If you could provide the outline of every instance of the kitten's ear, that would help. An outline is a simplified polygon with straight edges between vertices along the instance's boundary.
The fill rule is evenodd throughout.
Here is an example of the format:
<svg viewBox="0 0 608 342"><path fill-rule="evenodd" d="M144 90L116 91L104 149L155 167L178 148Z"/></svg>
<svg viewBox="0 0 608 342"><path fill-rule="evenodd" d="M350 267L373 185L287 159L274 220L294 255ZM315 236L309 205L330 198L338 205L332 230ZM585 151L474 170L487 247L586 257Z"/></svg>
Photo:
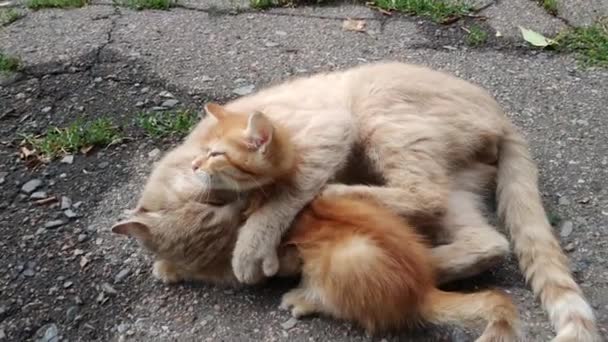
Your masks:
<svg viewBox="0 0 608 342"><path fill-rule="evenodd" d="M248 119L248 124L245 133L248 145L252 148L260 151L264 152L271 141L274 132L274 128L271 121L267 116L260 112L255 112L250 115Z"/></svg>
<svg viewBox="0 0 608 342"><path fill-rule="evenodd" d="M113 233L125 235L133 237L143 241L151 239L151 234L149 228L144 224L138 221L131 219L127 219L129 220L122 221L114 225L111 229Z"/></svg>
<svg viewBox="0 0 608 342"><path fill-rule="evenodd" d="M225 117L226 113L225 109L221 106L219 104L213 103L207 103L204 107L206 114L218 120L218 121Z"/></svg>

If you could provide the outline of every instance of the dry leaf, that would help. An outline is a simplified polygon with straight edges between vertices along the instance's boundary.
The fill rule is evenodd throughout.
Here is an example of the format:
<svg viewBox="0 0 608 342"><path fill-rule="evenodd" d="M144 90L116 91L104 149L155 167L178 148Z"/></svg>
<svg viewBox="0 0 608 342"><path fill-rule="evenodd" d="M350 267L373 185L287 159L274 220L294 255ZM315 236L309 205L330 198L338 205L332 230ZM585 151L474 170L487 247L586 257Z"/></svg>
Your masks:
<svg viewBox="0 0 608 342"><path fill-rule="evenodd" d="M93 149L93 147L91 144L90 146L86 146L80 149L80 152L86 155L87 154Z"/></svg>
<svg viewBox="0 0 608 342"><path fill-rule="evenodd" d="M347 19L343 22L342 26L343 30L350 31L361 32L365 32L366 28L366 22L363 20L359 20Z"/></svg>
<svg viewBox="0 0 608 342"><path fill-rule="evenodd" d="M31 156L35 154L35 150L31 150L28 148L24 146L22 146L20 150L21 154L20 155L21 159L26 159Z"/></svg>

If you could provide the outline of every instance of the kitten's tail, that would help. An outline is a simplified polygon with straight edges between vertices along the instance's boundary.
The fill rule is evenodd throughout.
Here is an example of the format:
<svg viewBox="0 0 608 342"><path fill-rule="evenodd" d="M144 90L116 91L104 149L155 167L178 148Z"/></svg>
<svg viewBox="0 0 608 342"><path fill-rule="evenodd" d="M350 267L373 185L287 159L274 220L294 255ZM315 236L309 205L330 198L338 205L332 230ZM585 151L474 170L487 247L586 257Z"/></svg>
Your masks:
<svg viewBox="0 0 608 342"><path fill-rule="evenodd" d="M454 324L464 326L473 326L481 320L485 320L487 324L483 333L475 342L514 342L520 339L519 319L516 307L509 297L501 291L493 290L478 292L467 294L455 292L447 292L435 289L429 293L422 313L425 319L434 324Z"/></svg>
<svg viewBox="0 0 608 342"><path fill-rule="evenodd" d="M557 337L552 341L576 341L583 342L600 341L592 309L584 298L581 290L574 280L569 270L568 261L553 233L542 203L538 187L538 170L532 159L526 142L521 134L511 127L500 144L497 183L498 215L509 230L520 266L535 295L539 296L557 332Z"/></svg>

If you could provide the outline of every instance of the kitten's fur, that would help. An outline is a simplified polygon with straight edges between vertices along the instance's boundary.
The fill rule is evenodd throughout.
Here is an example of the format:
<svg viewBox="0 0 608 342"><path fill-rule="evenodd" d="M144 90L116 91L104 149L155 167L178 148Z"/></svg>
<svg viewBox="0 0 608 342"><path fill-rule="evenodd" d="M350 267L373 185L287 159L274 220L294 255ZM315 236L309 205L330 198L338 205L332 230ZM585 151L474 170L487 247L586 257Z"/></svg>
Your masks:
<svg viewBox="0 0 608 342"><path fill-rule="evenodd" d="M599 341L592 311L569 272L566 258L552 232L542 205L537 182L537 170L523 138L505 117L497 103L482 89L462 80L426 68L398 63L380 63L295 80L234 101L226 105L226 111L243 113L262 112L289 133L297 150L298 166L290 182L284 182L263 206L253 213L239 233L232 262L238 280L248 282L259 280L259 268L269 275L277 269L276 247L293 218L327 183L345 168L354 151L360 151L364 159L385 182L384 186L330 185L324 193L370 199L405 217L442 218L450 204L449 185L455 171L481 156L498 159L497 195L499 215L510 232L522 271L547 310L558 334L554 341ZM433 250L440 267L450 266L468 275L487 265L487 254L503 255L509 246L485 220L474 203L463 202L465 209L446 216L456 221L447 226L453 235L452 243ZM200 144L218 121L210 115L196 127L183 144L167 160L188 164L201 153ZM183 173L183 178L161 186L180 201L180 189L188 193L196 180L195 175ZM162 180L173 169L169 166L155 173L151 180ZM246 186L237 182L239 190L248 190ZM151 199L156 189L143 196ZM155 198L151 201L164 202L169 200Z"/></svg>
<svg viewBox="0 0 608 342"><path fill-rule="evenodd" d="M427 246L410 225L389 210L365 200L328 196L316 199L301 212L279 249L281 275L302 274L301 285L285 294L281 303L281 308L290 309L294 317L322 312L333 317L355 321L370 333L410 327L423 323L473 325L485 320L487 324L482 336L476 341L515 341L519 334L519 322L516 308L509 298L499 291L485 291L468 294L445 292L436 288L434 260ZM256 208L261 191L248 200L243 197L221 207L193 202L186 203L181 207L158 212L138 211L130 220L114 225L113 232L134 236L147 248L154 252L158 258L154 266L154 275L167 283L193 279L224 284L238 284L230 266L230 259L243 213L246 205ZM490 180L496 172L495 167L480 164L474 171L467 171L457 177L454 202L466 201L474 197L460 197L464 192L477 197L482 179Z"/></svg>
<svg viewBox="0 0 608 342"><path fill-rule="evenodd" d="M405 217L421 216L426 220L441 217L447 209L450 174L462 166L466 166L481 153L487 154L487 146L495 146L498 155L497 204L499 216L509 230L520 266L535 294L539 296L557 332L556 341L594 341L599 339L593 313L570 273L567 258L563 253L548 221L538 189L537 170L524 139L507 119L497 103L486 91L463 80L422 67L397 63L378 63L356 67L348 70L316 75L291 81L230 102L225 106L227 111L243 113L262 112L290 133L298 152L300 162L292 180L253 213L239 233L232 263L238 279L245 282L256 281L261 268L267 276L273 274L277 267L275 248L281 236L295 216L346 164L353 149L361 150L365 159L385 181L384 186L333 185L324 190L327 194L346 195L356 198L368 198ZM485 239L491 236L490 227L482 218L476 217L473 223L465 221L450 247L446 247L448 259L465 269L478 261L467 253L471 237L479 235L478 248L484 250L484 243L496 243ZM215 120L210 116L196 127L185 143L190 144L205 137Z"/></svg>

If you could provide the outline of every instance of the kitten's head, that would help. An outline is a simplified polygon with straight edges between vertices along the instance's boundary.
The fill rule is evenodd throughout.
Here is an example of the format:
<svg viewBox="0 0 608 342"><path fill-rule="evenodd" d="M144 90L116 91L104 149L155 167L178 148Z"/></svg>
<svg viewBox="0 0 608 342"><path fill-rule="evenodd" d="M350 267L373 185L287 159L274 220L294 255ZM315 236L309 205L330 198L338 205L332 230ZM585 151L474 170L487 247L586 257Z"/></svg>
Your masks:
<svg viewBox="0 0 608 342"><path fill-rule="evenodd" d="M286 134L264 114L260 112L246 113L231 112L219 105L211 103L205 106L206 116L201 126L206 128L195 133L192 138L199 142L202 150L202 154L192 162L192 168L202 181L212 190L228 189L241 192L267 185L287 176L294 167L294 152Z"/></svg>
<svg viewBox="0 0 608 342"><path fill-rule="evenodd" d="M148 211L143 208L138 208L132 213L131 217L116 224L112 228L112 232L136 238L140 244L159 258L167 260L183 265L194 265L199 268L220 259L224 261L229 260L238 229L242 222L241 212L245 207L232 204L225 206L217 206L194 202L189 202L176 209L153 211Z"/></svg>

